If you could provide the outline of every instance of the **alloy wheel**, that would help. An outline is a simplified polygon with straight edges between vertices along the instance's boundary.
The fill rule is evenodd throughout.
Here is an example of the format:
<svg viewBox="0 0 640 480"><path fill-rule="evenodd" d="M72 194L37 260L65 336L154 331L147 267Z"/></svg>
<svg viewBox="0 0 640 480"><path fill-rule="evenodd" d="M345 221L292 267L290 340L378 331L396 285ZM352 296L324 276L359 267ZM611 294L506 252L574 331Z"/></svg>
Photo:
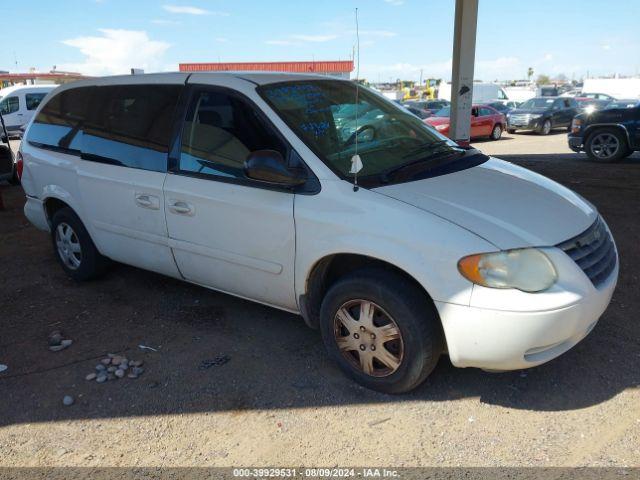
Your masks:
<svg viewBox="0 0 640 480"><path fill-rule="evenodd" d="M58 255L66 267L72 270L75 270L79 268L82 260L82 254L81 247L78 236L69 224L63 222L57 225L55 233L55 239Z"/></svg>
<svg viewBox="0 0 640 480"><path fill-rule="evenodd" d="M591 142L591 151L595 157L603 159L611 158L616 155L620 147L620 143L617 137L609 133L601 133L596 135Z"/></svg>
<svg viewBox="0 0 640 480"><path fill-rule="evenodd" d="M357 370L368 375L376 377L385 377L394 373L401 365L404 355L404 345L401 331L392 317L379 306L371 301L359 299L344 303L337 311L334 318L334 334L337 345L344 358Z"/></svg>
<svg viewBox="0 0 640 480"><path fill-rule="evenodd" d="M548 135L551 131L551 122L548 120L547 120L543 123L542 132L544 135Z"/></svg>

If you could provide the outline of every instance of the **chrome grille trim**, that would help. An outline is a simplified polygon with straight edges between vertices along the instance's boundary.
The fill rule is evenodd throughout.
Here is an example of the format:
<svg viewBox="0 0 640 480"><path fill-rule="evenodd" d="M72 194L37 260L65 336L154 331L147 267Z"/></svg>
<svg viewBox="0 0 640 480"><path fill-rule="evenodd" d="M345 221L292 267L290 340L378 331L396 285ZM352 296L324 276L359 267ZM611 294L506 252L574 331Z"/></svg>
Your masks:
<svg viewBox="0 0 640 480"><path fill-rule="evenodd" d="M557 247L563 250L567 255L571 257L590 279L596 288L598 287L608 278L615 268L617 261L617 256L613 240L602 218L599 216L592 226L579 235L557 245Z"/></svg>

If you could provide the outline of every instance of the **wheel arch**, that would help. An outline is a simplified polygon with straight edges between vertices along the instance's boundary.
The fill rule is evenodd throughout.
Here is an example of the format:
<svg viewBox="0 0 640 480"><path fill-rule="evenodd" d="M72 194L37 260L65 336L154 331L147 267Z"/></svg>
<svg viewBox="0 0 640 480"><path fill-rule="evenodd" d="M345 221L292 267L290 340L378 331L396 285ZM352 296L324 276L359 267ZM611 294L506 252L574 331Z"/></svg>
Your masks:
<svg viewBox="0 0 640 480"><path fill-rule="evenodd" d="M309 270L306 276L304 292L299 298L300 310L305 322L309 327L317 329L319 324L321 303L325 293L334 282L345 275L359 269L368 268L377 268L393 272L404 277L417 287L424 294L426 299L434 306L434 311L438 314L433 299L429 293L415 277L405 270L387 261L367 255L346 252L328 254L316 261Z"/></svg>
<svg viewBox="0 0 640 480"><path fill-rule="evenodd" d="M612 129L620 131L623 135L626 140L628 148L631 148L631 145L629 133L627 129L624 125L620 124L593 124L586 127L583 136L583 144L586 144L589 138L599 130Z"/></svg>

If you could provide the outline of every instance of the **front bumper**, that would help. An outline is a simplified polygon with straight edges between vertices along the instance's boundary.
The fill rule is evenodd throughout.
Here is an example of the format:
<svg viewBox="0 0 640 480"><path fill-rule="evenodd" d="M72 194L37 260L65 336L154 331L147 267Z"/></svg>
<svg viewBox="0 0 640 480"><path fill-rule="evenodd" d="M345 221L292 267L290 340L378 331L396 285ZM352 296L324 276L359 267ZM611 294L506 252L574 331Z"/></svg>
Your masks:
<svg viewBox="0 0 640 480"><path fill-rule="evenodd" d="M538 130L541 126L541 118L531 119L525 121L519 120L515 120L511 118L507 118L507 128L517 130Z"/></svg>
<svg viewBox="0 0 640 480"><path fill-rule="evenodd" d="M556 250L553 261L559 272L559 282L550 291L534 294L511 290L488 289L475 286L470 306L466 306L435 301L444 328L450 360L457 367L474 367L499 371L523 369L539 365L555 358L571 348L588 335L608 306L617 282L618 272L618 262L609 277L597 288L564 252Z"/></svg>
<svg viewBox="0 0 640 480"><path fill-rule="evenodd" d="M575 152L579 153L580 152L584 149L582 137L573 136L569 135L568 138L568 144L569 148Z"/></svg>

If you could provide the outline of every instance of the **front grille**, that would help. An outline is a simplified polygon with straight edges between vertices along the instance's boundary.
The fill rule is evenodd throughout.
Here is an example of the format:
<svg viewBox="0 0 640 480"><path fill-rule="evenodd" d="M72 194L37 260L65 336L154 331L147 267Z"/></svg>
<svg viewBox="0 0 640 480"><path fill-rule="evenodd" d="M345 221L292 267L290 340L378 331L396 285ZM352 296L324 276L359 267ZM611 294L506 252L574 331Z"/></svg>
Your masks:
<svg viewBox="0 0 640 480"><path fill-rule="evenodd" d="M511 123L518 124L528 124L530 120L530 115L528 114L511 114L510 119L509 119Z"/></svg>
<svg viewBox="0 0 640 480"><path fill-rule="evenodd" d="M617 257L613 240L603 220L599 216L595 223L581 234L556 246L561 249L575 261L578 266L582 269L596 287L600 286L604 280L606 280L615 268Z"/></svg>

